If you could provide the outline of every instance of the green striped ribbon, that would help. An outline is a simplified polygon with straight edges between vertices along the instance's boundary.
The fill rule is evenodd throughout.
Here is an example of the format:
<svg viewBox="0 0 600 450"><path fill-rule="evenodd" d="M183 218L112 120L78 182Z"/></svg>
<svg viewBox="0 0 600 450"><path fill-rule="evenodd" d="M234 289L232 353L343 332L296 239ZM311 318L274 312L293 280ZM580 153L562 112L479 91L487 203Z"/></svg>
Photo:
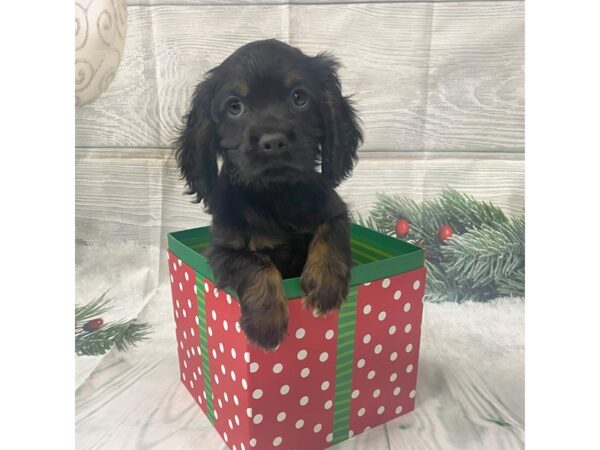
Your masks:
<svg viewBox="0 0 600 450"><path fill-rule="evenodd" d="M350 402L351 398L352 377L356 312L358 286L351 286L347 300L342 305L339 316L337 341L336 374L333 427L333 438L332 445L347 439L348 439L349 431Z"/></svg>
<svg viewBox="0 0 600 450"><path fill-rule="evenodd" d="M196 281L197 293L199 326L202 367L205 388L206 396L206 410L209 421L214 425L214 415L212 390L212 386L210 377L209 356L209 352L207 338L206 311L204 280L200 274L196 273Z"/></svg>

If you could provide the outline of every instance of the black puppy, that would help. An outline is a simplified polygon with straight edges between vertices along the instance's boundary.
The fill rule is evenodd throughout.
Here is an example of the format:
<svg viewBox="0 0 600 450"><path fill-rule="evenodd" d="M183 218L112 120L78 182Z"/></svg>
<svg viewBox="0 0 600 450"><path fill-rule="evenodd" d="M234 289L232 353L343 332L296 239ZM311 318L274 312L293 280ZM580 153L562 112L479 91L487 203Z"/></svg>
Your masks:
<svg viewBox="0 0 600 450"><path fill-rule="evenodd" d="M301 276L301 286L305 293L304 304L313 308L318 315L338 308L347 296L351 265L349 219L347 208L334 189L352 170L362 138L355 112L348 99L342 96L336 61L329 53L310 57L297 49L276 40L251 42L238 49L219 66L209 71L194 93L191 108L176 144L176 158L190 194L196 194L196 203L203 200L212 216L212 240L207 256L219 286L233 288L238 294L242 313L240 324L249 340L266 349L275 348L286 335L288 310L281 284L283 278Z"/></svg>

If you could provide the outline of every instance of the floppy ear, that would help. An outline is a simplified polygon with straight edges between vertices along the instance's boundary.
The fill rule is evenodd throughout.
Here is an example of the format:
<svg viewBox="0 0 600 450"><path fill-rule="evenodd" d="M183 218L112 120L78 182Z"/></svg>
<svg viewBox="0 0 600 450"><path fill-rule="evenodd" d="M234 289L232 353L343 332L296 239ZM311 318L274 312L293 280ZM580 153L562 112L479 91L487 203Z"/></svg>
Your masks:
<svg viewBox="0 0 600 450"><path fill-rule="evenodd" d="M211 103L215 92L216 84L214 74L211 70L208 74L206 79L197 86L193 95L189 113L184 118L184 124L175 143L175 155L181 176L186 181L187 189L186 194L192 194L196 196L194 202L199 204L203 199L206 206L210 204L210 195L216 183L218 171L217 160L218 149L215 142L215 127L211 114Z"/></svg>
<svg viewBox="0 0 600 450"><path fill-rule="evenodd" d="M327 53L321 53L313 59L323 90L323 96L321 104L321 111L324 128L324 135L321 142L322 173L334 187L338 185L350 174L357 159L357 150L363 139L362 132L359 125L359 120L349 98L342 95L340 82L337 73L339 64L333 56Z"/></svg>

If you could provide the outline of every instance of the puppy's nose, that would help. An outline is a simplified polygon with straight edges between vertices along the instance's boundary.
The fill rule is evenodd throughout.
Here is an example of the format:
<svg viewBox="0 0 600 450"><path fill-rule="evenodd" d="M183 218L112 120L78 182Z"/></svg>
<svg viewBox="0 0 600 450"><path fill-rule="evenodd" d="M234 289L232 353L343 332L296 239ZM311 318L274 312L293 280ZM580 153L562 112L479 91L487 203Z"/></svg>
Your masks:
<svg viewBox="0 0 600 450"><path fill-rule="evenodd" d="M288 144L288 140L284 133L266 133L261 136L258 143L261 150L269 153L281 151L286 149Z"/></svg>

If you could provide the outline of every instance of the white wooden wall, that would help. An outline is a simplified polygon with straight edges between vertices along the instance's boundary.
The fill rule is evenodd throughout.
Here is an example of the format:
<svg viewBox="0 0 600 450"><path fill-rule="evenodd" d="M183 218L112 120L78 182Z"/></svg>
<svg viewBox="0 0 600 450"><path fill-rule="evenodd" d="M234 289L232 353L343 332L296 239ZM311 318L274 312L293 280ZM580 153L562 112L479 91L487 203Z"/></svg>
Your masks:
<svg viewBox="0 0 600 450"><path fill-rule="evenodd" d="M194 87L205 71L216 65L239 46L252 40L274 37L299 47L308 54L331 49L344 65L341 74L345 94L354 93L367 135L354 176L339 189L353 209L366 213L378 192L397 192L418 199L433 197L447 184L502 206L510 214L524 211L524 2L518 1L363 2L354 0L328 2L316 0L129 0L128 31L124 55L115 79L107 90L95 103L76 109L76 233L81 241L132 239L157 242L165 232L208 223L208 217L183 194L184 186L177 175L170 146Z"/></svg>

